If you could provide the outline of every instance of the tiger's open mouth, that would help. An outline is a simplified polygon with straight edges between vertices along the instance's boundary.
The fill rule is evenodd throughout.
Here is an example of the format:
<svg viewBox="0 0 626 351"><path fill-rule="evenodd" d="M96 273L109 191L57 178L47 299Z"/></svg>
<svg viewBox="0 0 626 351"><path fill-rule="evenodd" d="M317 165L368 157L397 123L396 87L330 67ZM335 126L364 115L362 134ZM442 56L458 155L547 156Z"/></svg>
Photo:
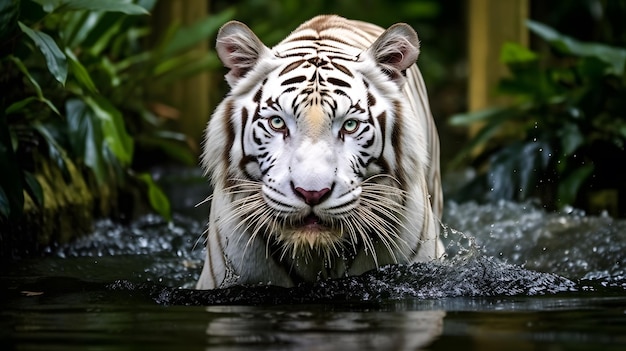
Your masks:
<svg viewBox="0 0 626 351"><path fill-rule="evenodd" d="M300 220L296 221L290 226L292 230L297 231L314 234L318 232L337 232L337 236L341 236L340 235L336 227L323 218L321 218L313 213L311 213L306 216Z"/></svg>
<svg viewBox="0 0 626 351"><path fill-rule="evenodd" d="M294 250L294 253L306 249L320 249L325 250L335 246L342 241L342 233L317 215L311 213L300 220L296 221L287 227L279 235L278 240Z"/></svg>
<svg viewBox="0 0 626 351"><path fill-rule="evenodd" d="M323 227L324 226L320 218L314 214L312 213L304 218L303 218L303 219L300 226L302 227L311 228Z"/></svg>

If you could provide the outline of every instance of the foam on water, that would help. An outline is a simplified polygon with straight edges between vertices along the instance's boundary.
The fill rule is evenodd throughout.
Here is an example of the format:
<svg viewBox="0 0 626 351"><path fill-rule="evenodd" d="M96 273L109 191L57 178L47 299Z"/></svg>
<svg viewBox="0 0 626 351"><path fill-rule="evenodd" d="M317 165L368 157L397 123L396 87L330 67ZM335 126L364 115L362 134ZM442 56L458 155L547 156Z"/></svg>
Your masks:
<svg viewBox="0 0 626 351"><path fill-rule="evenodd" d="M199 275L204 257L203 243L197 241L204 228L204 222L178 216L169 224L155 216L146 216L126 227L109 221L99 221L94 234L51 251L65 262L56 263L67 275L86 280L105 282L110 289L140 291L163 304L223 304L292 303L330 301L368 301L469 296L532 296L601 288L626 289L626 281L623 265L626 242L626 223L605 216L593 217L574 211L563 213L548 213L530 203L501 203L489 205L448 203L443 221L447 256L445 261L387 266L360 276L300 285L289 289L270 286L240 287L210 291L196 291L191 289ZM107 269L93 269L94 258ZM67 260L73 260L69 270Z"/></svg>

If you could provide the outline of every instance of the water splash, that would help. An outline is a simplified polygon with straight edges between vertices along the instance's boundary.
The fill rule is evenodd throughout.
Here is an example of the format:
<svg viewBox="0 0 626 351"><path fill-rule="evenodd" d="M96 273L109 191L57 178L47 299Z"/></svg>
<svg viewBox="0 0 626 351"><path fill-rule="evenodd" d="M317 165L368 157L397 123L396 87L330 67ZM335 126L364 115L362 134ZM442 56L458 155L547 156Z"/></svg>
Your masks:
<svg viewBox="0 0 626 351"><path fill-rule="evenodd" d="M530 271L520 267L503 263L489 257L483 256L475 259L464 259L445 262L427 262L408 265L394 265L386 266L359 276L301 284L293 288L284 288L273 286L237 286L229 288L203 291L172 288L147 284L134 284L127 281L118 281L108 286L114 290L143 291L160 304L174 305L257 304L270 304L362 302L374 301L401 300L410 298L429 299L456 297L515 296L519 295L532 296L577 291L576 284L568 279L552 274Z"/></svg>
<svg viewBox="0 0 626 351"><path fill-rule="evenodd" d="M519 265L531 270L554 273L571 279L588 280L601 280L604 285L626 288L624 265L626 258L626 221L614 219L606 215L598 216L587 216L583 212L570 208L560 212L546 212L533 203L516 203L503 201L496 204L481 205L474 203L457 204L449 203L446 208L445 221L449 226L461 229L465 234L475 238L476 244L484 255L496 257L510 264Z"/></svg>
<svg viewBox="0 0 626 351"><path fill-rule="evenodd" d="M108 221L99 221L94 234L52 251L62 261L51 270L62 268L69 277L74 269L76 278L106 282L108 289L140 291L159 303L192 305L320 302L325 301L372 301L414 298L427 299L466 296L529 296L608 288L626 289L626 277L622 267L626 246L626 223L605 216L593 217L572 210L561 213L548 213L531 203L502 202L489 205L449 203L446 207L443 230L447 256L444 261L387 266L360 276L300 285L290 289L271 286L237 287L207 291L197 291L192 289L200 273L205 249L195 245L199 235L204 229L204 222L178 216L169 224L155 216L145 216L127 227ZM92 268L94 257L107 271ZM73 260L71 265L65 260Z"/></svg>

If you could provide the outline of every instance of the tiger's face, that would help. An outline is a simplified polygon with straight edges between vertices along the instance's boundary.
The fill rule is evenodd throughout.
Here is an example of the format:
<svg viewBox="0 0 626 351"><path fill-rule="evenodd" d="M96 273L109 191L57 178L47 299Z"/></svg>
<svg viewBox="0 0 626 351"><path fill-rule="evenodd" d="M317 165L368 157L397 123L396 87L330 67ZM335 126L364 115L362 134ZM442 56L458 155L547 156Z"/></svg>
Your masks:
<svg viewBox="0 0 626 351"><path fill-rule="evenodd" d="M221 33L217 48L221 59L231 71L226 77L233 89L221 107L228 120L224 122L229 166L217 176L224 178L223 192L231 198L228 220L238 223L232 226L250 236L241 240L253 241L260 237L267 241L267 251L280 252L280 259L319 256L327 258L359 250L374 252L374 245L382 243L392 256L402 242L397 234L402 224L406 196L393 148L401 126L396 117L402 113L402 73L417 57L417 48L405 39L388 52L379 53L388 42L384 42L368 51L358 50L348 44L341 50L313 42L303 46L283 45L270 51L246 28L231 29L233 33ZM218 169L211 166L217 156L205 151L204 162L208 169ZM241 31L253 37L241 40Z"/></svg>
<svg viewBox="0 0 626 351"><path fill-rule="evenodd" d="M262 206L270 218L265 225L280 243L297 251L307 248L323 249L341 243L352 228L364 220L356 209L361 206L364 180L385 171L386 166L380 163L385 140L386 118L393 115L392 107L374 98L373 88L359 72L354 72L327 58L317 56L310 58L305 57L295 62L289 60L270 73L253 91L252 98L240 107L243 119L241 168L246 179L258 183Z"/></svg>

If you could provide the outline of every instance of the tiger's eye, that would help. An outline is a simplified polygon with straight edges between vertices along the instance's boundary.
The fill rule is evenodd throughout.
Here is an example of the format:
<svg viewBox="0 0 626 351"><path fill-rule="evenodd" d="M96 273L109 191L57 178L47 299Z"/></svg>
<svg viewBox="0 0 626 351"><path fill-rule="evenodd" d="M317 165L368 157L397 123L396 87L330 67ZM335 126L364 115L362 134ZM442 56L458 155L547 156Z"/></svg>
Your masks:
<svg viewBox="0 0 626 351"><path fill-rule="evenodd" d="M358 121L354 119L350 119L345 121L342 127L343 132L349 134L353 133L358 129L359 125L359 121Z"/></svg>
<svg viewBox="0 0 626 351"><path fill-rule="evenodd" d="M272 129L276 131L283 132L286 128L286 124L284 120L280 117L276 116L274 116L269 119L269 124Z"/></svg>

